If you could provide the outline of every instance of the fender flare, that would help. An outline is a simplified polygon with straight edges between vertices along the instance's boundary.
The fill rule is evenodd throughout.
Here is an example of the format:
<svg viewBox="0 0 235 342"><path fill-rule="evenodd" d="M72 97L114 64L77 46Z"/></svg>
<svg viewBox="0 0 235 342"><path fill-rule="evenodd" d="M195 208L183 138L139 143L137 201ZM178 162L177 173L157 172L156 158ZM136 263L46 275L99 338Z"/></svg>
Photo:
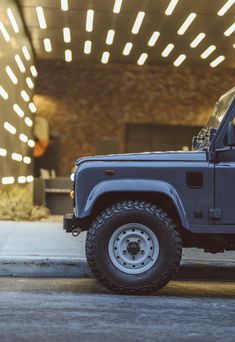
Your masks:
<svg viewBox="0 0 235 342"><path fill-rule="evenodd" d="M170 184L164 181L157 180L135 179L123 179L119 180L110 180L101 182L96 185L91 191L86 201L85 205L83 209L79 216L81 219L90 215L95 204L98 199L103 195L107 193L124 192L145 192L160 193L165 195L169 197L175 206L182 224L184 228L188 229L188 222L184 207L180 198L177 192L174 187Z"/></svg>

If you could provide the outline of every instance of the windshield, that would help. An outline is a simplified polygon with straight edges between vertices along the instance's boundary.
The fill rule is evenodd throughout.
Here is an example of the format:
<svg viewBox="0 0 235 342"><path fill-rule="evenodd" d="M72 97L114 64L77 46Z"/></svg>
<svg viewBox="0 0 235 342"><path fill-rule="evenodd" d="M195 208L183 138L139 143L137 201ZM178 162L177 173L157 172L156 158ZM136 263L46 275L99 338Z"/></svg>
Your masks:
<svg viewBox="0 0 235 342"><path fill-rule="evenodd" d="M222 121L235 95L235 87L233 88L222 96L216 104L213 112L207 123L206 127L214 128L217 129Z"/></svg>

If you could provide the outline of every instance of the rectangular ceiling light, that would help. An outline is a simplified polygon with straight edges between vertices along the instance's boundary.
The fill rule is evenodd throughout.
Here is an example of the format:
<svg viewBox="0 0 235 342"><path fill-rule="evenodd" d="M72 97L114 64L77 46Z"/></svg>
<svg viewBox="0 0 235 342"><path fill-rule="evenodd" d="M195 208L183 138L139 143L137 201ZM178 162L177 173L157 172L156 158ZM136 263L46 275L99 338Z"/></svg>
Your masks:
<svg viewBox="0 0 235 342"><path fill-rule="evenodd" d="M34 178L32 175L30 175L26 177L27 182L29 183L33 182Z"/></svg>
<svg viewBox="0 0 235 342"><path fill-rule="evenodd" d="M218 57L210 63L210 65L213 69L215 67L225 60L225 57L222 55Z"/></svg>
<svg viewBox="0 0 235 342"><path fill-rule="evenodd" d="M0 148L0 156L1 156L5 157L7 154L7 150L3 148Z"/></svg>
<svg viewBox="0 0 235 342"><path fill-rule="evenodd" d="M36 67L33 65L30 66L30 71L33 77L37 77L38 75L38 73Z"/></svg>
<svg viewBox="0 0 235 342"><path fill-rule="evenodd" d="M26 69L24 65L22 60L18 54L15 55L15 60L18 66L20 71L23 73L27 70Z"/></svg>
<svg viewBox="0 0 235 342"><path fill-rule="evenodd" d="M187 56L184 54L180 54L182 55L179 55L177 59L174 61L173 65L177 67L181 65L184 60L185 60Z"/></svg>
<svg viewBox="0 0 235 342"><path fill-rule="evenodd" d="M18 179L18 183L22 184L26 183L26 177L24 176L19 176Z"/></svg>
<svg viewBox="0 0 235 342"><path fill-rule="evenodd" d="M28 146L32 148L35 146L35 141L31 139L29 139L28 142Z"/></svg>
<svg viewBox="0 0 235 342"><path fill-rule="evenodd" d="M153 32L153 33L148 42L148 46L153 47L156 43L160 35L160 32L157 31Z"/></svg>
<svg viewBox="0 0 235 342"><path fill-rule="evenodd" d="M103 52L102 56L101 61L103 64L107 64L109 60L110 54L110 53L106 51L104 52Z"/></svg>
<svg viewBox="0 0 235 342"><path fill-rule="evenodd" d="M137 64L141 66L142 65L144 64L148 56L148 54L146 53L142 53L139 58L137 62Z"/></svg>
<svg viewBox="0 0 235 342"><path fill-rule="evenodd" d="M88 32L92 32L93 28L94 12L94 10L90 9L87 11L86 24L86 31Z"/></svg>
<svg viewBox="0 0 235 342"><path fill-rule="evenodd" d="M38 19L39 25L41 29L46 29L47 27L47 26L44 14L43 8L41 6L37 6L39 7L36 7L36 11Z"/></svg>
<svg viewBox="0 0 235 342"><path fill-rule="evenodd" d="M184 22L181 26L177 32L179 35L183 35L189 27L193 21L196 17L196 13L191 13Z"/></svg>
<svg viewBox="0 0 235 342"><path fill-rule="evenodd" d="M173 12L179 0L171 0L165 12L165 15L171 15Z"/></svg>
<svg viewBox="0 0 235 342"><path fill-rule="evenodd" d="M122 4L122 0L115 0L114 6L113 9L113 13L117 14L120 13L121 8Z"/></svg>
<svg viewBox="0 0 235 342"><path fill-rule="evenodd" d="M26 82L29 88L32 89L34 88L34 84L31 78L29 77L27 77L26 80Z"/></svg>
<svg viewBox="0 0 235 342"><path fill-rule="evenodd" d="M92 43L90 40L86 40L84 44L84 53L86 54L90 54L91 53Z"/></svg>
<svg viewBox="0 0 235 342"><path fill-rule="evenodd" d="M9 96L8 95L8 94L4 88L0 85L0 95L1 95L3 99L7 100Z"/></svg>
<svg viewBox="0 0 235 342"><path fill-rule="evenodd" d="M72 60L72 51L68 49L66 50L65 51L65 61L67 62L71 62Z"/></svg>
<svg viewBox="0 0 235 342"><path fill-rule="evenodd" d="M3 23L0 21L0 30L5 40L5 41L9 42L10 40L10 36L7 31Z"/></svg>
<svg viewBox="0 0 235 342"><path fill-rule="evenodd" d="M7 73L13 84L17 84L18 82L18 80L16 76L10 66L6 66L6 68L5 68Z"/></svg>
<svg viewBox="0 0 235 342"><path fill-rule="evenodd" d="M215 52L216 47L215 45L211 45L201 54L201 58L204 59L206 59L214 50Z"/></svg>
<svg viewBox="0 0 235 342"><path fill-rule="evenodd" d="M17 130L16 129L15 127L8 122L4 122L4 129L8 131L10 133L14 135L15 135Z"/></svg>
<svg viewBox="0 0 235 342"><path fill-rule="evenodd" d="M112 45L114 39L115 33L116 32L112 29L108 31L106 39L106 44L108 45Z"/></svg>
<svg viewBox="0 0 235 342"><path fill-rule="evenodd" d="M13 107L13 109L19 117L22 117L20 118L24 117L24 111L18 106L20 105L14 104Z"/></svg>
<svg viewBox="0 0 235 342"><path fill-rule="evenodd" d="M25 123L28 127L32 127L33 123L33 121L28 117L26 117L24 121L25 121Z"/></svg>
<svg viewBox="0 0 235 342"><path fill-rule="evenodd" d="M224 33L224 35L228 37L229 36L235 31L235 23L233 23Z"/></svg>
<svg viewBox="0 0 235 342"><path fill-rule="evenodd" d="M51 40L48 38L46 38L43 40L44 46L45 51L49 53L50 51L51 53L52 49Z"/></svg>
<svg viewBox="0 0 235 342"><path fill-rule="evenodd" d="M22 51L26 60L29 61L30 59L30 54L26 46L23 46L22 49Z"/></svg>
<svg viewBox="0 0 235 342"><path fill-rule="evenodd" d="M61 10L64 11L68 11L68 0L61 0Z"/></svg>
<svg viewBox="0 0 235 342"><path fill-rule="evenodd" d="M197 47L201 41L205 38L206 34L204 33L199 33L190 44L190 47L193 48Z"/></svg>
<svg viewBox="0 0 235 342"><path fill-rule="evenodd" d="M26 164L30 164L31 162L31 158L27 156L26 155L23 159L23 162Z"/></svg>
<svg viewBox="0 0 235 342"><path fill-rule="evenodd" d="M21 154L17 153L12 153L11 157L12 157L13 160L17 161L21 162L19 161L22 161L23 158Z"/></svg>
<svg viewBox="0 0 235 342"><path fill-rule="evenodd" d="M3 37L7 43L8 42L9 42L11 38L10 37L3 23L3 22L0 21L0 30L2 33Z"/></svg>
<svg viewBox="0 0 235 342"><path fill-rule="evenodd" d="M122 53L124 56L128 56L130 53L133 46L133 43L129 42L127 42L124 48Z"/></svg>
<svg viewBox="0 0 235 342"><path fill-rule="evenodd" d="M63 38L65 43L70 43L71 41L71 37L70 28L66 27L64 27L63 30Z"/></svg>
<svg viewBox="0 0 235 342"><path fill-rule="evenodd" d="M223 6L217 13L218 16L223 16L229 9L234 3L235 5L235 0L228 0Z"/></svg>
<svg viewBox="0 0 235 342"><path fill-rule="evenodd" d="M19 138L22 142L26 143L28 141L28 137L24 134L22 132L19 136Z"/></svg>
<svg viewBox="0 0 235 342"><path fill-rule="evenodd" d="M29 102L30 98L28 94L25 90L22 90L21 92L21 96L25 102Z"/></svg>
<svg viewBox="0 0 235 342"><path fill-rule="evenodd" d="M131 32L134 34L138 34L139 31L145 15L145 12L141 11L139 12L138 13L135 21Z"/></svg>
<svg viewBox="0 0 235 342"><path fill-rule="evenodd" d="M7 10L7 14L12 26L15 33L18 33L19 31L19 27L17 23L13 13L11 9L9 7Z"/></svg>
<svg viewBox="0 0 235 342"><path fill-rule="evenodd" d="M170 44L172 43L168 44L162 52L161 54L163 57L167 57L173 49L174 48L174 44Z"/></svg>
<svg viewBox="0 0 235 342"><path fill-rule="evenodd" d="M34 103L32 102L29 103L29 108L32 113L36 113L37 109Z"/></svg>
<svg viewBox="0 0 235 342"><path fill-rule="evenodd" d="M6 185L11 184L13 184L15 180L14 177L10 176L8 177L3 177L2 180L2 184Z"/></svg>

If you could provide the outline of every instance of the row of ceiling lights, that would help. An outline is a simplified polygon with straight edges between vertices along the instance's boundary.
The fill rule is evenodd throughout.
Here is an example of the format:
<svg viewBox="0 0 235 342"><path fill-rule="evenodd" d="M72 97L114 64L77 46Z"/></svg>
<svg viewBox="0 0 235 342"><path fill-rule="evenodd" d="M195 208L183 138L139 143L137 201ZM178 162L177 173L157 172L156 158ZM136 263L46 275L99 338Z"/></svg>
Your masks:
<svg viewBox="0 0 235 342"><path fill-rule="evenodd" d="M12 184L16 181L22 184L27 182L29 183L33 181L33 175L29 175L27 176L19 176L16 180L13 176L4 177L3 176L1 180L2 184ZM33 122L30 118L26 116L23 110L19 105L15 103L12 108L17 115L21 118L24 118L24 122L28 127L32 127ZM29 156L23 156L22 154L15 152L10 153L11 159L29 165L32 161ZM29 110L33 113L35 113L37 109L34 103L30 101L30 97L26 90L22 90L20 93L22 99L28 104ZM7 14L12 26L14 32L17 34L20 30L12 10L9 7L7 10ZM24 133L20 133L18 137L20 141L26 144L32 149L35 145L35 141L31 139ZM18 68L21 73L26 73L26 67L20 55L19 54L15 54L14 58ZM9 78L14 85L18 84L18 79L11 67L8 65L4 68ZM6 42L10 42L11 37L2 21L0 21L0 31L2 35ZM4 129L12 135L16 135L17 130L12 124L7 121L6 120L3 124ZM22 46L22 54L27 62L31 60L30 52L26 46ZM0 85L0 95L4 100L8 100L9 95L2 85ZM34 83L31 77L26 77L25 81L29 89L34 89ZM35 65L31 65L29 69L33 77L36 78L38 75ZM5 157L9 155L8 151L4 148L0 148L0 157Z"/></svg>
<svg viewBox="0 0 235 342"><path fill-rule="evenodd" d="M177 32L178 35L184 35L192 23L195 19L197 15L196 13L190 13ZM145 16L145 12L139 11L137 15L131 31L134 34L138 34L139 31ZM90 9L87 11L86 22L86 32L93 32L94 10ZM47 27L46 21L43 9L40 5L36 9L39 25L41 29L46 29ZM207 35L201 31L193 40L190 44L190 48L196 48ZM223 16L235 2L235 0L228 0L217 13L218 16ZM63 38L65 43L71 43L71 32L69 27L63 27ZM201 55L201 59L205 59L216 50L216 45L210 45ZM171 0L165 12L168 16L172 14L179 0ZM148 42L148 46L154 46L161 32L154 31ZM108 45L112 45L115 34L115 30L111 29L107 32L106 43ZM170 43L164 49L161 53L162 57L167 57L174 48L174 44ZM210 67L215 67L223 61L224 61L226 56L220 55L210 63ZM134 43L127 42L122 52L124 56L128 56L130 53ZM84 44L84 54L91 54L92 43L90 40L86 40ZM113 13L120 13L122 4L122 0L115 0L113 9ZM44 47L46 52L52 52L52 45L49 38L44 38ZM173 63L174 66L178 66L188 57L184 54L180 54ZM137 61L137 65L143 65L148 57L148 53L142 53ZM110 52L106 51L102 53L101 62L105 64L108 63L110 56ZM224 33L226 37L230 36L235 30L235 22L232 25L228 27ZM65 49L65 61L70 62L72 61L72 51L69 49ZM61 7L62 11L68 11L69 7L68 4L68 0L61 0Z"/></svg>

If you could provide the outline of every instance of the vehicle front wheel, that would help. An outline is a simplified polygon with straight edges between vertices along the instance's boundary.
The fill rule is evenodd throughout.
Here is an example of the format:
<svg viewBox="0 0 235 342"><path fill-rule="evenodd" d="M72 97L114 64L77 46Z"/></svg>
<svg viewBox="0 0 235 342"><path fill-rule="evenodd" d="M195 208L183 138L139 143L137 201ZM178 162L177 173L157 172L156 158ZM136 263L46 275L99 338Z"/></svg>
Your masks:
<svg viewBox="0 0 235 342"><path fill-rule="evenodd" d="M151 203L135 200L137 201L125 201L117 203L106 209L95 219L87 233L86 246L86 255L89 266L95 277L107 288L113 292L131 294L144 294L151 293L165 286L174 276L179 266L182 252L182 247L181 238L172 219L162 209Z"/></svg>

